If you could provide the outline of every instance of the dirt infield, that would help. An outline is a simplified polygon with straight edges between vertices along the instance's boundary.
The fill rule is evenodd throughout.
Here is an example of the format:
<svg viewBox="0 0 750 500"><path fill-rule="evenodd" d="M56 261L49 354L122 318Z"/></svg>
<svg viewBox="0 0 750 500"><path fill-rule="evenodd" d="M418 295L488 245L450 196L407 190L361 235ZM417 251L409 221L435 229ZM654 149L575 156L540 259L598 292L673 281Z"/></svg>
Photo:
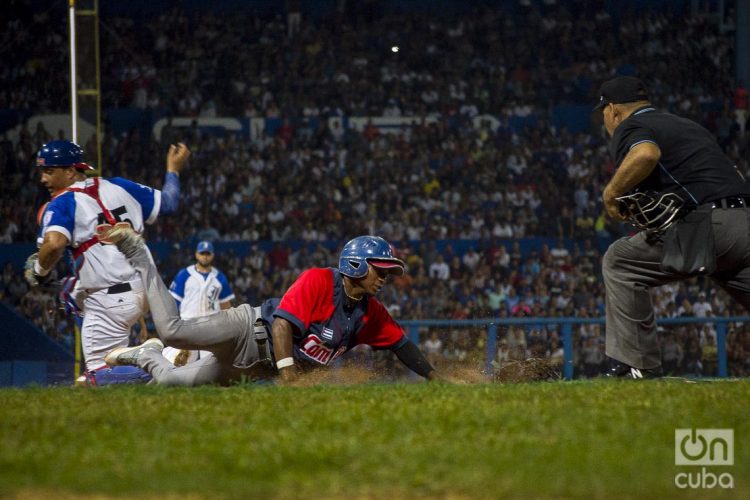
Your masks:
<svg viewBox="0 0 750 500"><path fill-rule="evenodd" d="M494 376L489 376L483 372L482 368L457 365L441 367L441 371L449 378L459 383L471 384L496 383L518 383L542 381L552 381L561 379L561 374L558 368L545 359L541 358L530 358L525 360L512 362L495 371ZM346 385L382 382L391 382L395 380L387 374L373 369L354 366L321 369L301 374L297 380L289 385L295 387L310 387L321 384L330 385ZM421 377L415 377L413 381L422 381ZM397 379L408 382L409 378Z"/></svg>
<svg viewBox="0 0 750 500"><path fill-rule="evenodd" d="M496 371L494 375L494 381L500 383L517 383L541 381L549 381L558 380L562 378L559 368L546 359L542 358L530 358L524 360L512 362L505 365Z"/></svg>

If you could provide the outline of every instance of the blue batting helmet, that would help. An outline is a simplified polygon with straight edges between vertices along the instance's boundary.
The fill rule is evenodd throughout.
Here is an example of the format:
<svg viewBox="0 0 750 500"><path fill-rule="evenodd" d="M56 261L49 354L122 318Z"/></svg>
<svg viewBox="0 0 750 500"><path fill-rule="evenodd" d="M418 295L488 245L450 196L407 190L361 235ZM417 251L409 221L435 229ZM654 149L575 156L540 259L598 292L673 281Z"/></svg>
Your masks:
<svg viewBox="0 0 750 500"><path fill-rule="evenodd" d="M339 268L340 273L351 278L362 278L368 274L368 262L376 267L388 269L391 274L403 275L405 266L404 262L394 257L389 243L380 237L367 235L354 238L345 244L340 255Z"/></svg>
<svg viewBox="0 0 750 500"><path fill-rule="evenodd" d="M66 140L54 140L43 145L37 154L37 166L45 168L52 167L67 167L72 166L78 170L93 170L93 167L83 161L83 149L76 143Z"/></svg>

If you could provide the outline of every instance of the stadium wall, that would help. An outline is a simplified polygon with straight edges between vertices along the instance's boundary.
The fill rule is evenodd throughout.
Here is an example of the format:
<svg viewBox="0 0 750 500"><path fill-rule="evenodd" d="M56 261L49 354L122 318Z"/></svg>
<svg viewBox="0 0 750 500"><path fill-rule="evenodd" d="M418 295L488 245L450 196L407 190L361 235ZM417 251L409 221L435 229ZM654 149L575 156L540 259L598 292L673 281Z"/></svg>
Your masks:
<svg viewBox="0 0 750 500"><path fill-rule="evenodd" d="M23 386L31 384L43 385L64 384L71 384L73 379L74 357L68 352L37 328L5 305L0 303L0 386Z"/></svg>

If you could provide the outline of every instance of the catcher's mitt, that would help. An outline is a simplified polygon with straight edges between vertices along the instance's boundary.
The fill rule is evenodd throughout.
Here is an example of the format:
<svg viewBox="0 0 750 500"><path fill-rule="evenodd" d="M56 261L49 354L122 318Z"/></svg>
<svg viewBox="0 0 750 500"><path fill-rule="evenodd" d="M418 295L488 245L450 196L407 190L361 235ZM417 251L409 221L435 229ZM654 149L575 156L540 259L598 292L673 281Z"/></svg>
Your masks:
<svg viewBox="0 0 750 500"><path fill-rule="evenodd" d="M495 382L506 383L516 383L557 380L561 379L561 374L557 366L553 365L548 359L540 358L527 358L529 359L511 362L503 366L499 369L495 371L494 378Z"/></svg>
<svg viewBox="0 0 750 500"><path fill-rule="evenodd" d="M49 288L54 289L60 286L57 280L57 274L55 269L52 270L47 274L43 276L38 274L35 269L35 265L38 261L39 253L37 252L28 257L24 265L24 278L31 287Z"/></svg>

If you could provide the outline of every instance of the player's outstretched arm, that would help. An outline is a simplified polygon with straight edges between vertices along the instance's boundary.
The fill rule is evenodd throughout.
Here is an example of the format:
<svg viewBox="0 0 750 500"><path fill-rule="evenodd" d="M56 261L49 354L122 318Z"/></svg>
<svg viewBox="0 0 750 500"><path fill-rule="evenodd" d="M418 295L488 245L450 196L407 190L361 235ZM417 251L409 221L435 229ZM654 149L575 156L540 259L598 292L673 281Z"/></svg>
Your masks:
<svg viewBox="0 0 750 500"><path fill-rule="evenodd" d="M443 382L457 384L463 384L467 382L453 377L440 372L433 367L426 359L418 347L412 341L407 341L406 343L392 351L406 366L416 373L431 381Z"/></svg>
<svg viewBox="0 0 750 500"><path fill-rule="evenodd" d="M160 214L168 214L175 213L179 207L180 187L180 182L179 177L180 173L185 167L191 154L189 148L183 143L179 143L175 145L171 145L167 154L167 170L162 191L162 197Z"/></svg>
<svg viewBox="0 0 750 500"><path fill-rule="evenodd" d="M295 380L298 376L297 370L294 364L293 355L293 327L292 323L285 319L278 317L274 319L272 326L272 335L274 352L277 368L279 371L279 378L281 382L290 382Z"/></svg>
<svg viewBox="0 0 750 500"><path fill-rule="evenodd" d="M406 341L404 344L392 350L402 363L417 374L429 380L436 380L440 378L434 367L429 363L420 350L412 341Z"/></svg>

